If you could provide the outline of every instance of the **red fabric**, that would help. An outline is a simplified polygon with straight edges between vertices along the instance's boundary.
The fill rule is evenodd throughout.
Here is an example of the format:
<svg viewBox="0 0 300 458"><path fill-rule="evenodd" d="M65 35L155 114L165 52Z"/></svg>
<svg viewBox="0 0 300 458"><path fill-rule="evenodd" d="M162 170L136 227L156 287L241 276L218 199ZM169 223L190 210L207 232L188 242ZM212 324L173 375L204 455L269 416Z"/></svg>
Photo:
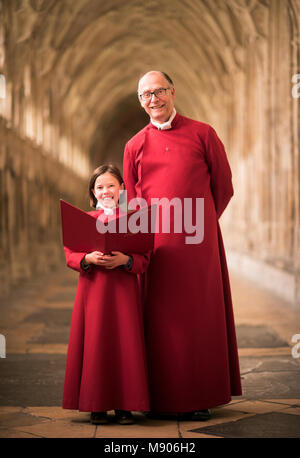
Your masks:
<svg viewBox="0 0 300 458"><path fill-rule="evenodd" d="M65 247L67 265L80 273L72 317L67 358L63 399L63 409L77 409L83 411L106 411L114 409L140 411L149 409L149 402L147 372L141 304L137 276L145 271L149 262L149 256L132 254L133 263L131 272L126 271L123 267L107 270L105 268L93 265L85 272L79 264L86 253L75 253ZM96 217L103 211L89 212Z"/></svg>
<svg viewBox="0 0 300 458"><path fill-rule="evenodd" d="M204 409L228 403L233 395L241 395L240 374L229 280L224 249L218 219L226 207L233 193L230 168L223 145L212 127L177 114L172 123L172 129L160 131L150 123L126 144L124 156L124 178L129 200L136 196L145 198L150 205L151 198L204 197L204 241L197 245L189 245L185 243L186 234L157 234L153 253L146 280L148 287L145 293L145 329L150 389L150 406L152 411L169 412L183 412Z"/></svg>

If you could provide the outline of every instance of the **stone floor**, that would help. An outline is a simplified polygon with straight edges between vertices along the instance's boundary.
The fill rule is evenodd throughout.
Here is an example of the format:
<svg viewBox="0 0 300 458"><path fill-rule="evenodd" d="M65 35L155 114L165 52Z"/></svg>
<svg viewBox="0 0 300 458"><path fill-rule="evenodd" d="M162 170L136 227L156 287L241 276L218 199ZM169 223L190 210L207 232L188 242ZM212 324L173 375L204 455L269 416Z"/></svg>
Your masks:
<svg viewBox="0 0 300 458"><path fill-rule="evenodd" d="M140 413L135 413L136 425L120 426L115 424L111 413L111 424L103 426L95 426L89 423L89 413L62 410L61 403L68 336L77 275L65 267L59 272L35 279L25 286L17 288L7 300L1 303L0 310L1 315L0 332L6 338L6 358L1 347L0 371L0 438L36 438L40 437L55 438L195 438L300 437L300 358L292 357L292 336L300 333L300 309L260 289L245 279L231 276L235 315L237 330L243 390L243 396L234 398L230 404L212 409L212 418L205 422L195 422L171 420L150 420Z"/></svg>

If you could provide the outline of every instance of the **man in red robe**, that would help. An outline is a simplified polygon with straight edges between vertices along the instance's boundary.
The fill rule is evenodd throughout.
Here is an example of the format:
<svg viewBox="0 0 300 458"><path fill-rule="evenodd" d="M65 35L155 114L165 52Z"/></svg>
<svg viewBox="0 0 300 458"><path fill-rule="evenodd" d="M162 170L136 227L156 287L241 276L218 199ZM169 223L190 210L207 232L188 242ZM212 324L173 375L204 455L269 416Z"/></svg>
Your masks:
<svg viewBox="0 0 300 458"><path fill-rule="evenodd" d="M150 117L150 123L127 142L124 154L124 178L129 202L133 197L142 197L150 205L155 198L180 199L183 205L187 200L192 201L193 223L197 233L197 202L200 198L204 200L203 236L187 244L187 229L183 229L181 233L171 228L170 233L159 230L155 238L155 245L145 284L145 329L149 376L151 411L155 413L175 413L192 420L203 420L210 417L210 408L230 402L232 395L241 395L240 373L229 279L224 249L218 220L233 194L231 173L224 147L214 130L210 125L187 118L177 113L174 107L175 89L171 78L163 72L150 71L141 78L138 85L138 96L142 106ZM175 222L174 212L171 223Z"/></svg>

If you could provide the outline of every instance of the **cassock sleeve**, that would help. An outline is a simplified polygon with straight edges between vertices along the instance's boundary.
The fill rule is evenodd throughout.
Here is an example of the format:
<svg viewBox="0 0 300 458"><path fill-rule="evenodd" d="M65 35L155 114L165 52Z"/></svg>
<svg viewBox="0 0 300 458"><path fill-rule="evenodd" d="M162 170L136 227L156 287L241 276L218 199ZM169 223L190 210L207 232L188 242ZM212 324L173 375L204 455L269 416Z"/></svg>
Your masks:
<svg viewBox="0 0 300 458"><path fill-rule="evenodd" d="M127 198L128 202L132 199L136 197L136 191L135 186L138 180L137 171L134 163L133 162L131 153L127 143L125 147L124 153L123 164L123 177L125 185L125 188L127 192Z"/></svg>
<svg viewBox="0 0 300 458"><path fill-rule="evenodd" d="M129 272L133 273L134 274L141 274L145 273L149 265L150 260L152 251L150 251L144 254L131 254L133 261L132 266Z"/></svg>
<svg viewBox="0 0 300 458"><path fill-rule="evenodd" d="M136 167L129 147L127 142L124 152L123 165L123 177L127 193L127 197L128 203L132 199L136 197L136 189L135 187L138 180L138 176ZM136 274L141 274L145 273L149 265L150 260L152 252L152 250L144 254L131 254L133 261L132 266L129 272Z"/></svg>
<svg viewBox="0 0 300 458"><path fill-rule="evenodd" d="M87 269L86 270L82 268L81 262L87 253L75 252L71 251L69 248L65 247L64 248L67 266L74 270L75 270L81 273L85 273L92 269L91 268L91 267Z"/></svg>
<svg viewBox="0 0 300 458"><path fill-rule="evenodd" d="M219 219L233 195L232 176L230 167L227 158L224 146L213 128L210 125L209 127L205 141L205 148L206 158L210 173L211 179L211 189L215 204L217 216Z"/></svg>

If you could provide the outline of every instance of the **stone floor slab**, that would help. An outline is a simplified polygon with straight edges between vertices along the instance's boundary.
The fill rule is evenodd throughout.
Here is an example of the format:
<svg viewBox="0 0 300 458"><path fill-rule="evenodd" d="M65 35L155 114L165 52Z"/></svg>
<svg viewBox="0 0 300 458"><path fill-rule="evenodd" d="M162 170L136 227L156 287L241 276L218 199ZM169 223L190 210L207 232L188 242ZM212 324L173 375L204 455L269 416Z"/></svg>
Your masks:
<svg viewBox="0 0 300 458"><path fill-rule="evenodd" d="M32 323L39 322L43 323L48 326L69 326L71 320L72 310L68 308L64 309L59 309L59 310L51 308L44 308L26 317L25 321Z"/></svg>
<svg viewBox="0 0 300 458"><path fill-rule="evenodd" d="M24 408L19 406L0 406L0 416L3 415L10 413L12 413L16 414L22 411L23 411Z"/></svg>
<svg viewBox="0 0 300 458"><path fill-rule="evenodd" d="M236 327L237 340L239 348L269 348L284 347L288 347L288 343L281 338L276 331L275 331L269 326L265 325L239 324Z"/></svg>
<svg viewBox="0 0 300 458"><path fill-rule="evenodd" d="M26 351L27 354L54 354L61 355L65 356L67 353L68 344L48 344L44 343L46 344L27 344Z"/></svg>
<svg viewBox="0 0 300 458"><path fill-rule="evenodd" d="M285 398L287 399L269 399L264 402L274 403L278 404L276 403L284 404L288 406L300 406L300 399L291 399Z"/></svg>
<svg viewBox="0 0 300 458"><path fill-rule="evenodd" d="M30 426L25 426L21 428L14 428L14 431L20 435L20 432L28 434L32 434L39 437L50 438L91 438L95 437L96 427L95 425L90 424L90 422L71 422L67 420L63 420L53 421L49 421Z"/></svg>
<svg viewBox="0 0 300 458"><path fill-rule="evenodd" d="M83 412L73 411L75 410L64 409L60 406L47 407L43 406L41 407L28 407L24 409L24 412L29 413L35 416L40 417L45 417L49 419L55 420L60 419L67 419L70 421L83 421L81 422L89 421L89 413Z"/></svg>
<svg viewBox="0 0 300 458"><path fill-rule="evenodd" d="M254 283L241 276L231 273L230 274L233 302L235 317L235 321L237 325L246 324L259 325L266 324L272 328L284 341L291 343L291 337L295 334L299 333L300 325L300 317L299 308L281 299L267 291L259 287Z"/></svg>
<svg viewBox="0 0 300 458"><path fill-rule="evenodd" d="M74 303L76 289L75 284L70 288L66 288L60 291L56 291L45 299L48 303L55 302L62 302L66 301Z"/></svg>
<svg viewBox="0 0 300 458"><path fill-rule="evenodd" d="M297 376L292 372L283 373L279 372L271 373L273 372L264 372L262 373L251 373L243 377L243 394L248 400L275 398L290 397L292 396L300 398L300 386L298 373Z"/></svg>
<svg viewBox="0 0 300 458"><path fill-rule="evenodd" d="M243 396L248 399L262 399L300 398L300 366L299 361L287 356L277 357L246 358L240 358L240 363L242 380Z"/></svg>
<svg viewBox="0 0 300 458"><path fill-rule="evenodd" d="M162 438L166 437L171 438L180 438L177 421L157 420L151 420L147 419L141 414L136 414L135 412L134 416L137 424L132 425L119 425L114 423L108 424L110 425L97 426L96 437L101 438Z"/></svg>
<svg viewBox="0 0 300 458"><path fill-rule="evenodd" d="M2 439L21 438L38 438L39 436L29 433L12 429L0 429L0 438Z"/></svg>
<svg viewBox="0 0 300 458"><path fill-rule="evenodd" d="M40 335L43 331L46 326L42 323L29 323L21 322L12 329L1 328L1 333L5 336L6 340L6 352L7 354L27 353L29 346L28 342L36 336Z"/></svg>
<svg viewBox="0 0 300 458"><path fill-rule="evenodd" d="M66 346L68 344L70 327L68 326L62 326L58 329L54 329L56 328L47 326L42 329L38 335L33 336L28 342L28 347L32 347L32 344L49 345L60 345L62 344Z"/></svg>
<svg viewBox="0 0 300 458"><path fill-rule="evenodd" d="M255 357L255 358L263 356L278 356L276 357L285 356L291 356L291 347L287 346L286 347L266 348L238 348L238 352L239 358L244 357Z"/></svg>
<svg viewBox="0 0 300 458"><path fill-rule="evenodd" d="M280 403L271 403L260 401L246 401L233 405L235 406L228 407L226 406L222 409L226 409L230 408L230 410L234 409L236 411L247 413L259 414L264 413L275 411L281 411L287 408L288 407Z"/></svg>
<svg viewBox="0 0 300 458"><path fill-rule="evenodd" d="M1 414L0 417L0 428L14 428L16 427L32 425L43 422L49 420L45 417L40 417L42 416L37 417L27 412L21 411L23 412L18 412L18 414L14 413Z"/></svg>
<svg viewBox="0 0 300 458"><path fill-rule="evenodd" d="M0 405L7 406L57 406L61 404L62 398L66 356L64 355L42 354L8 354L6 359L0 359L0 371L1 375L0 382Z"/></svg>
<svg viewBox="0 0 300 458"><path fill-rule="evenodd" d="M266 414L257 415L231 422L220 424L213 426L195 428L192 432L196 432L217 435L222 437L239 438L300 438L300 417L291 414L279 412L264 413Z"/></svg>
<svg viewBox="0 0 300 458"><path fill-rule="evenodd" d="M229 422L233 422L242 419L246 418L253 415L252 413L248 413L236 410L235 409L236 403L230 407L223 406L218 408L211 409L212 418L204 422L194 421L179 421L179 427L180 433L182 438L191 437L198 437L197 434L203 434L211 436L215 436L214 432L208 432L204 431L199 433L198 428L207 427L213 426Z"/></svg>
<svg viewBox="0 0 300 458"><path fill-rule="evenodd" d="M288 413L296 415L300 415L300 404L298 407L294 406L296 407L291 407L285 408L281 411L284 413Z"/></svg>

